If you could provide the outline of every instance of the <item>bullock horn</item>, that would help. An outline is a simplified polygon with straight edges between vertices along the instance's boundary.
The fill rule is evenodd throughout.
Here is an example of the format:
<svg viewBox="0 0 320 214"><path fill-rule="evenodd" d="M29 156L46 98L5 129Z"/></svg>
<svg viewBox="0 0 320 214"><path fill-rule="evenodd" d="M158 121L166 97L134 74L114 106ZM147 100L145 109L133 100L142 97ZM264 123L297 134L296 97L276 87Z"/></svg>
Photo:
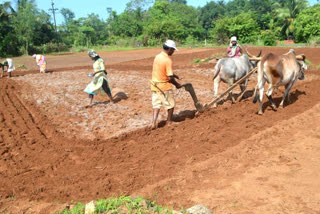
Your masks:
<svg viewBox="0 0 320 214"><path fill-rule="evenodd" d="M247 48L245 48L246 52L249 57L255 57L251 54L250 54Z"/></svg>
<svg viewBox="0 0 320 214"><path fill-rule="evenodd" d="M260 48L258 55L256 56L252 55L248 50L249 49L245 48L246 52L249 57L253 57L257 58L261 56L262 51Z"/></svg>
<svg viewBox="0 0 320 214"><path fill-rule="evenodd" d="M304 62L305 58L306 58L304 54L300 54L302 55L297 55L296 58L298 60L303 60Z"/></svg>
<svg viewBox="0 0 320 214"><path fill-rule="evenodd" d="M261 57L257 57L253 56L254 57L249 57L249 60L252 61L261 61Z"/></svg>
<svg viewBox="0 0 320 214"><path fill-rule="evenodd" d="M259 54L256 56L259 57L261 56L262 51L260 48Z"/></svg>

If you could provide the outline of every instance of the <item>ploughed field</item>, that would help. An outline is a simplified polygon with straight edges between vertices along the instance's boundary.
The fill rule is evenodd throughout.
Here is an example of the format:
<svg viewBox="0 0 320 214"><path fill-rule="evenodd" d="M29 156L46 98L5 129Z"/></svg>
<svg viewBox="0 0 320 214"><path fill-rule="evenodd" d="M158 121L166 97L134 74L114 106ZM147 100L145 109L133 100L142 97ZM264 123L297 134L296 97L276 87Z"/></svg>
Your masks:
<svg viewBox="0 0 320 214"><path fill-rule="evenodd" d="M298 82L291 90L291 103L274 113L264 97L264 116L257 115L258 105L252 103L252 90L256 83L256 75L251 76L244 101L232 105L230 100L225 100L215 109L196 115L191 97L183 89L175 90L176 105L173 126L167 127L160 121L160 128L152 131L147 127L151 124L152 113L150 83L153 59L160 49L150 49L127 51L101 52L101 57L105 60L109 79L117 103L110 104L107 97L98 96L92 108L83 108L88 102L88 95L82 91L91 80L86 74L91 72L92 63L86 53L47 56L49 74L39 74L32 57L21 57L14 59L15 65L24 65L30 70L17 70L11 79L0 78L0 212L47 213L61 208L70 201L88 202L97 199L121 195L144 196L166 206L190 207L196 204L204 204L215 213L320 213L320 67L319 48L295 48L297 54L304 53L312 65L305 75L306 79ZM221 49L182 49L173 56L174 72L183 78L182 83L191 82L201 103L207 103L213 99L213 64L205 63L198 65L192 62L197 58L201 59L226 51ZM263 53L287 53L288 48L263 48ZM273 93L276 104L280 103L284 89L280 88ZM166 113L162 108L159 120L166 120ZM260 48L249 47L250 53L257 54ZM221 93L228 87L221 82L219 92ZM238 87L233 92L240 92Z"/></svg>

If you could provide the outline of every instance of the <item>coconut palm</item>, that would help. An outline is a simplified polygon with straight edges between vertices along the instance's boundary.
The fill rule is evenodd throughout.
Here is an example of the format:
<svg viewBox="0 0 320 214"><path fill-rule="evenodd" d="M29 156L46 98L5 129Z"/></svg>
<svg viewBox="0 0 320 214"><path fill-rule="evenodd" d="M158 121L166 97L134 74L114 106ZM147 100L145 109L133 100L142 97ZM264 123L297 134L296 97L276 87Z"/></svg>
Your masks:
<svg viewBox="0 0 320 214"><path fill-rule="evenodd" d="M308 7L308 1L304 0L280 0L280 1L274 4L275 11L274 9L274 11L279 22L281 22L281 32L282 32L286 35L287 39L292 39L293 37L294 25L294 21L297 16L300 12L302 10Z"/></svg>
<svg viewBox="0 0 320 214"><path fill-rule="evenodd" d="M14 11L15 10L11 7L11 3L9 1L7 2L2 3L4 4L0 4L0 19L1 23L3 23L7 22L9 18Z"/></svg>

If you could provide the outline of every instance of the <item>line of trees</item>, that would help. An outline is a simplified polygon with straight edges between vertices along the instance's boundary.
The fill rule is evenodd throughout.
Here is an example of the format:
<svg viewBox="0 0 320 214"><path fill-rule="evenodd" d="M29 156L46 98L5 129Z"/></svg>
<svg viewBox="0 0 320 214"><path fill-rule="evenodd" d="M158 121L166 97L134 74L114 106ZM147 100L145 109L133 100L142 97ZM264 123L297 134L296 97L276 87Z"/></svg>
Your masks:
<svg viewBox="0 0 320 214"><path fill-rule="evenodd" d="M59 11L65 19L56 33L50 16L47 12L38 9L34 0L18 0L15 9L10 2L0 3L0 56L30 54L37 52L45 53L59 51L65 51L72 47L88 47L102 45L135 46L152 46L162 43L165 39L169 38L185 44L194 44L205 39L216 44L226 44L231 36L236 35L242 43L275 45L277 40L293 39L298 42L320 41L320 3L310 6L306 0L233 0L226 2L222 0L208 2L205 6L196 8L188 5L186 0L132 0L128 3L124 12L118 14L114 11L109 11L107 20L102 20L98 14L90 14L86 17L75 19L75 15L70 9L64 8Z"/></svg>

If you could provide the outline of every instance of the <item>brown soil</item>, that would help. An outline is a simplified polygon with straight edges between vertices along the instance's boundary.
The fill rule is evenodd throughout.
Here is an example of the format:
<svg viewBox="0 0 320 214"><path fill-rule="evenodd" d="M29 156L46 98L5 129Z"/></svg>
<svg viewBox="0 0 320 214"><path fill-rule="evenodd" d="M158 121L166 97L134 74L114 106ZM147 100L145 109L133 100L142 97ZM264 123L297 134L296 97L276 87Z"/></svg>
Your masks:
<svg viewBox="0 0 320 214"><path fill-rule="evenodd" d="M63 64L66 56L48 56L48 65L51 57L56 60L52 73L41 75L33 71L18 71L12 79L4 78L0 80L0 182L0 212L48 213L57 209L72 200L86 202L95 199L119 195L139 195L150 198L165 206L189 207L195 204L204 204L217 213L319 213L320 201L319 146L320 96L318 92L320 87L320 72L313 68L306 72L306 81L300 81L293 87L291 95L292 103L274 113L265 101L265 113L262 117L256 114L258 106L252 103L252 89L255 84L255 77L251 77L245 101L232 105L228 101L214 109L199 115L195 116L191 100L185 92L176 91L177 103L176 120L180 122L169 127L165 126L153 131L145 127L150 122L151 114L150 97L148 80L151 74L152 58L159 50L149 50L104 53L107 60L109 76L114 92L127 95L128 99L120 99L117 104L99 103L90 110L81 108L88 100L82 90L90 80L86 75L90 68L86 54L67 55L69 64ZM209 55L223 51L225 49L205 50L183 50L174 56L175 71L187 82L192 82L202 103L212 100L212 63L196 66L190 63L196 58L204 58ZM320 64L320 59L315 53L320 49L310 48L298 48L296 53L304 53L314 66ZM288 49L283 48L263 48L263 52L285 53ZM274 95L275 101L279 105L283 91L281 87ZM250 52L256 54L259 48L250 48ZM99 97L97 102L104 102L108 99ZM227 87L222 83L220 92Z"/></svg>

